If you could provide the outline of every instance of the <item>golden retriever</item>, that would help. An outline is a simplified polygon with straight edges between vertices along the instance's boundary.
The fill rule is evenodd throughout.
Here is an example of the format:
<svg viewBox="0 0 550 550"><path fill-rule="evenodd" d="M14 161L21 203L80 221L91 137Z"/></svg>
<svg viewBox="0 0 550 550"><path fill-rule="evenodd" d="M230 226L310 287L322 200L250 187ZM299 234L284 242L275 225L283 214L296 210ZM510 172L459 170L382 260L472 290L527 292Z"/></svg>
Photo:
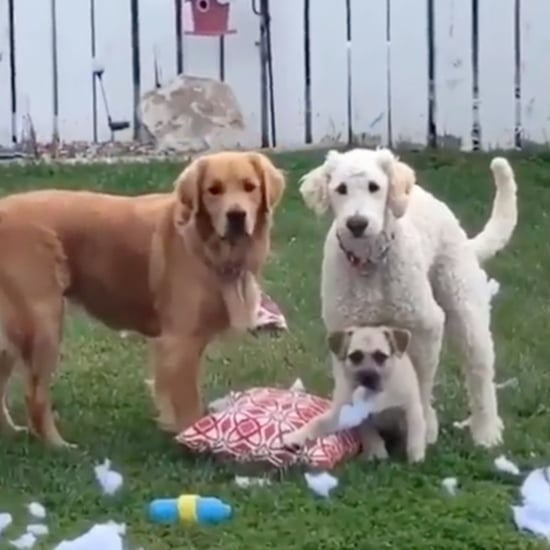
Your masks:
<svg viewBox="0 0 550 550"><path fill-rule="evenodd" d="M0 211L11 218L29 221L52 233L66 259L67 285L51 289L53 301L65 297L79 304L93 316L111 328L132 330L152 339L155 381L154 386L160 425L167 430L178 431L199 418L203 412L199 380L200 360L206 345L218 334L230 328L242 330L251 328L259 294L257 282L269 251L273 211L281 199L285 186L283 174L262 153L222 152L203 156L192 162L176 180L174 193L125 197L81 191L46 190L15 194L0 200ZM53 424L48 387L49 374L53 369L48 358L38 355L34 370L47 404L33 408L41 413L36 425ZM39 319L44 331L58 336L50 342L52 355L58 356L62 313L45 310ZM56 430L37 430L40 437L53 444L64 444ZM51 276L52 262L40 262L37 257L33 272ZM28 268L26 247L13 245L21 258L21 272ZM22 289L22 301L29 301L34 291L32 287ZM5 321L4 304L0 303L0 317ZM12 241L19 243L19 236L15 231ZM10 347L18 343L10 340Z"/></svg>
<svg viewBox="0 0 550 550"><path fill-rule="evenodd" d="M10 220L3 216L0 220L0 310L1 314L0 333L0 430L5 432L25 429L14 424L6 404L6 390L9 379L17 364L25 367L26 383L27 423L32 432L55 444L63 444L52 415L49 388L50 379L57 365L64 307L64 294L70 282L65 256L59 241L53 232L25 221Z"/></svg>

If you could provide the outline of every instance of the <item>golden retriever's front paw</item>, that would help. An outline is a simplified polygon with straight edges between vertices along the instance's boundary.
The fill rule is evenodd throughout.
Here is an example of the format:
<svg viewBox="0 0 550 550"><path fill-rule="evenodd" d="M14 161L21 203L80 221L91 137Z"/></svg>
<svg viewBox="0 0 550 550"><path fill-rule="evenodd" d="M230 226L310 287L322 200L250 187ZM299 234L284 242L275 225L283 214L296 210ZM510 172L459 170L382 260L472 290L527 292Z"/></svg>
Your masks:
<svg viewBox="0 0 550 550"><path fill-rule="evenodd" d="M78 449L78 445L64 440L60 440L60 441L51 442L53 446L59 449L69 449L73 450Z"/></svg>
<svg viewBox="0 0 550 550"><path fill-rule="evenodd" d="M160 430L169 433L174 434L178 433L178 431L174 421L160 415L156 419L156 423Z"/></svg>

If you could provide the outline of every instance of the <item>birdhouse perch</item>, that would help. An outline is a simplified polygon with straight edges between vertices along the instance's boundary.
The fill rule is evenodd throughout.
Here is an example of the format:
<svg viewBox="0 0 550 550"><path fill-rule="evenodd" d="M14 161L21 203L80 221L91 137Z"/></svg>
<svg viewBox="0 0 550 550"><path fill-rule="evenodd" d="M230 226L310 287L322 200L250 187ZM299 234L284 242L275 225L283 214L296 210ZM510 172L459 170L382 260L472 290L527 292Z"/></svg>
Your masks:
<svg viewBox="0 0 550 550"><path fill-rule="evenodd" d="M231 0L185 0L191 3L191 11L193 23L193 30L188 31L184 34L204 36L222 36L226 34L232 34L237 31L228 29L229 22L230 8Z"/></svg>

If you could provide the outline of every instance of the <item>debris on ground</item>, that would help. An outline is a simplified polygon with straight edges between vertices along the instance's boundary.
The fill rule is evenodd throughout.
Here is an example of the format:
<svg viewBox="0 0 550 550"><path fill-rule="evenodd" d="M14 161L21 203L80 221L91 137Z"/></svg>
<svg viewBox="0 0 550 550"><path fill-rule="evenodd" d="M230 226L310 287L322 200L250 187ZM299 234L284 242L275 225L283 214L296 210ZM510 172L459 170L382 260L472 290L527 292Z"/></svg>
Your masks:
<svg viewBox="0 0 550 550"><path fill-rule="evenodd" d="M104 463L94 467L94 470L96 478L101 487L104 494L110 496L114 495L123 485L123 476L118 472L111 468L111 462L109 459L105 459Z"/></svg>
<svg viewBox="0 0 550 550"><path fill-rule="evenodd" d="M49 534L49 529L47 525L38 523L36 524L29 524L26 529L26 532L32 534L37 537L44 536Z"/></svg>
<svg viewBox="0 0 550 550"><path fill-rule="evenodd" d="M27 532L15 540L10 541L11 546L15 547L19 550L25 550L33 548L37 541L37 537L31 533Z"/></svg>
<svg viewBox="0 0 550 550"><path fill-rule="evenodd" d="M517 378L516 377L512 377L500 383L496 383L495 386L497 390L502 389L510 388L514 389L518 387L519 386L519 382Z"/></svg>
<svg viewBox="0 0 550 550"><path fill-rule="evenodd" d="M13 518L11 514L9 513L0 513L0 534L2 534L13 522Z"/></svg>
<svg viewBox="0 0 550 550"><path fill-rule="evenodd" d="M448 477L442 480L442 486L449 495L454 496L456 495L456 490L458 485L458 481L456 477Z"/></svg>
<svg viewBox="0 0 550 550"><path fill-rule="evenodd" d="M262 487L266 486L271 485L271 480L267 478L259 477L235 476L235 484L241 488L249 488L255 486Z"/></svg>
<svg viewBox="0 0 550 550"><path fill-rule="evenodd" d="M123 550L124 546L123 537L126 532L126 524L118 524L111 521L103 524L97 524L84 534L72 540L65 540L56 545L53 550Z"/></svg>
<svg viewBox="0 0 550 550"><path fill-rule="evenodd" d="M495 458L494 463L495 468L501 472L508 473L514 475L520 475L520 471L517 465L503 455L498 456L500 457Z"/></svg>
<svg viewBox="0 0 550 550"><path fill-rule="evenodd" d="M304 474L306 482L309 488L318 495L326 498L330 496L330 492L338 486L338 479L327 472L320 472L316 473L306 473Z"/></svg>
<svg viewBox="0 0 550 550"><path fill-rule="evenodd" d="M544 538L550 543L550 467L536 469L529 474L525 480L520 490L523 501L522 505L512 506L513 514L516 525L521 531L527 531Z"/></svg>
<svg viewBox="0 0 550 550"><path fill-rule="evenodd" d="M43 505L37 502L31 502L28 506L28 510L30 514L34 517L38 519L44 519L46 516L46 510Z"/></svg>

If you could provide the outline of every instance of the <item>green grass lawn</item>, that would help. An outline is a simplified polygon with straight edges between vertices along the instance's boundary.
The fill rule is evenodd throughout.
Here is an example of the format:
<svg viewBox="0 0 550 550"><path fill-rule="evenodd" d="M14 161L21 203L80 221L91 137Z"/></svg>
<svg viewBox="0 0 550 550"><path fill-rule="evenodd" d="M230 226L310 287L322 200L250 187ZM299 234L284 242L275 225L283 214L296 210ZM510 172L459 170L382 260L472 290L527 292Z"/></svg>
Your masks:
<svg viewBox="0 0 550 550"><path fill-rule="evenodd" d="M47 507L51 536L35 548L51 549L61 538L77 536L94 523L109 519L128 523L131 543L146 550L185 549L261 550L270 548L311 549L521 549L546 547L532 537L515 532L509 505L517 501L519 480L496 473L492 461L502 449L488 452L473 448L469 433L457 432L451 423L468 415L462 376L454 359L445 354L439 373L436 405L442 422L439 443L430 449L425 463L414 467L395 461L380 466L354 461L336 470L341 484L328 501L317 499L308 489L300 472L291 472L271 487L243 490L234 485L232 469L207 459L189 457L154 425L152 404L143 382L147 360L146 346L138 337L124 338L82 317L68 319L64 358L52 391L62 434L80 446L76 451L52 451L25 436L0 440L0 511L12 511L17 522L0 541L0 548L7 548L6 539L18 537L27 520L24 504L37 499ZM497 350L497 380L518 377L519 388L500 390L500 409L506 425L504 452L523 468L550 463L550 283L550 156L511 156L519 184L520 222L510 246L488 266L491 274L502 283L494 308L493 324ZM327 224L306 210L298 194L297 179L323 157L317 153L280 156L276 162L288 171L288 192L280 209L274 235L274 253L266 272L265 286L287 314L291 332L279 339L249 337L213 345L205 362L204 376L207 398L219 397L229 390L263 384L287 386L299 375L310 390L325 395L331 388L319 301L319 279L322 243ZM158 164L73 167L0 167L1 192L44 187L85 188L131 194L169 189L180 166ZM471 233L479 230L489 215L493 194L488 155L423 154L405 156L418 171L419 181L449 203ZM160 527L149 523L144 512L150 499L189 492L220 496L235 506L234 521L215 528L188 526ZM93 465L107 456L125 477L124 491L110 500L102 496L94 479ZM457 476L461 487L456 497L447 497L440 485L445 476ZM23 408L16 384L12 400L17 419L22 420Z"/></svg>

